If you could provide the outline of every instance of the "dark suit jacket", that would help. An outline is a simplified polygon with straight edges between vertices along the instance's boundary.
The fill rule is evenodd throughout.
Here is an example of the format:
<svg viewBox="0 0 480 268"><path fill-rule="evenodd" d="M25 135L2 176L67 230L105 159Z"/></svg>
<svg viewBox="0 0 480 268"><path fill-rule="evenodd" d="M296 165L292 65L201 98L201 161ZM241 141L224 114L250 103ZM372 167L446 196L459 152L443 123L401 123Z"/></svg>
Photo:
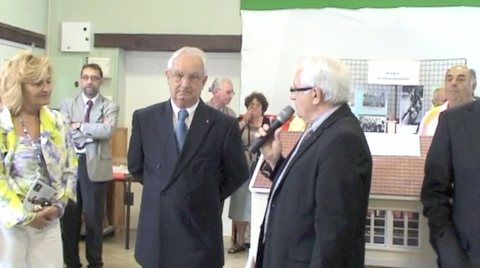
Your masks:
<svg viewBox="0 0 480 268"><path fill-rule="evenodd" d="M425 176L422 189L421 200L424 206L424 215L429 219L430 235L430 241L438 256L438 263L440 267L448 268L453 267L480 267L480 102L476 101L465 105L447 110L440 115L439 123L426 159L425 170Z"/></svg>
<svg viewBox="0 0 480 268"><path fill-rule="evenodd" d="M371 182L372 164L371 155L363 132L356 117L352 114L349 107L345 104L328 117L311 136L303 142L298 151L287 168L283 179L274 193L271 189L269 199L271 203L268 224L265 231L265 220L261 227L257 260L257 267L272 268L349 268L364 267L365 231L366 216ZM277 163L273 175L275 185L290 156Z"/></svg>
<svg viewBox="0 0 480 268"><path fill-rule="evenodd" d="M135 258L144 268L151 268L222 267L224 262L221 216L219 212L220 202L229 196L249 178L249 172L242 146L238 124L236 120L200 102L196 110L182 151L178 152L173 126L172 104L168 101L135 111L133 118L133 123L128 155L128 167L131 174L143 183L142 199L135 252Z"/></svg>

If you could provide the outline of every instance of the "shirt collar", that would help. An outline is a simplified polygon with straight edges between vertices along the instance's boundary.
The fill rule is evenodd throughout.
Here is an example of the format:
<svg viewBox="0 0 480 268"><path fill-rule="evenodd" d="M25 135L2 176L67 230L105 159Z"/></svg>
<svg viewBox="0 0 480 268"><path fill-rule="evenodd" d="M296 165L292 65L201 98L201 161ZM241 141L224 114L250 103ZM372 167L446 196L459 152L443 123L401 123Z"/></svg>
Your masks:
<svg viewBox="0 0 480 268"><path fill-rule="evenodd" d="M444 104L442 104L440 109L443 111L444 110L448 109L449 105L447 100Z"/></svg>
<svg viewBox="0 0 480 268"><path fill-rule="evenodd" d="M339 109L341 105L335 105L327 110L321 114L313 121L309 130L313 131L313 132L317 130L320 125L331 115L337 110Z"/></svg>
<svg viewBox="0 0 480 268"><path fill-rule="evenodd" d="M187 108L184 109L187 110L188 114L188 119L189 117L191 121L192 119L194 114L199 103L200 99L195 103L195 104ZM178 114L181 109L174 103L173 99L170 99L171 104L173 112L174 117L177 118L178 116Z"/></svg>
<svg viewBox="0 0 480 268"><path fill-rule="evenodd" d="M94 105L95 103L98 98L100 94L98 94L93 98L91 99L87 97L83 92L82 95L83 103L86 105L89 99L90 100L91 100Z"/></svg>

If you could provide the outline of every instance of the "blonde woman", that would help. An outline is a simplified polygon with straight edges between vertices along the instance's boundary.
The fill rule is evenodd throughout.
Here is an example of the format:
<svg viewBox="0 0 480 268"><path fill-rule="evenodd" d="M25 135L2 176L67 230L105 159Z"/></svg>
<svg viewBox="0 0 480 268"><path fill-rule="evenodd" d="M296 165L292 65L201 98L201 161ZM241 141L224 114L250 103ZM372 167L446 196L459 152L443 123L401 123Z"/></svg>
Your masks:
<svg viewBox="0 0 480 268"><path fill-rule="evenodd" d="M77 161L71 137L60 113L48 108L52 89L51 82L52 68L47 58L33 55L27 51L17 55L7 62L0 75L0 222L0 268L63 268L62 242L59 220L63 213L65 205L69 199L75 200Z"/></svg>

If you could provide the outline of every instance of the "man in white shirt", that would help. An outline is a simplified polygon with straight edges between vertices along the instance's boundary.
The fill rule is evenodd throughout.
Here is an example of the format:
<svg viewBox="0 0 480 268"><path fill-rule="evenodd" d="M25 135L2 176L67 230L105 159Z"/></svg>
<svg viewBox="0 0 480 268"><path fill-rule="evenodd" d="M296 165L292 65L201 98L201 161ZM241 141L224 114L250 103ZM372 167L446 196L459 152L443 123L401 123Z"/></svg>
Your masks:
<svg viewBox="0 0 480 268"><path fill-rule="evenodd" d="M208 105L216 109L229 116L236 117L236 113L228 106L232 99L235 94L234 90L233 85L230 79L226 78L216 78L209 89L212 93L212 99L205 103Z"/></svg>
<svg viewBox="0 0 480 268"><path fill-rule="evenodd" d="M135 259L144 268L156 267L221 268L224 264L222 223L219 211L221 203L249 179L249 172L237 120L207 105L199 97L207 79L206 55L202 50L192 47L183 47L172 54L167 66L166 75L171 96L170 100L137 110L133 114L132 131L128 153L128 167L130 174L142 184L143 188L135 252Z"/></svg>
<svg viewBox="0 0 480 268"><path fill-rule="evenodd" d="M103 72L97 64L87 64L82 68L80 82L82 93L73 98L67 99L61 104L60 110L70 125L77 152L78 163L77 202L68 204L62 222L64 253L64 260L67 268L82 268L79 257L79 246L82 212L84 216L86 228L86 257L90 268L103 268L102 252L103 234L103 225L106 197L106 182L113 179L111 147L109 141L117 126L119 107L116 103L106 98L99 92L103 79Z"/></svg>
<svg viewBox="0 0 480 268"><path fill-rule="evenodd" d="M424 135L433 136L436 130L438 123L439 114L447 109L458 106L473 101L473 95L476 85L476 80L470 69L465 66L454 66L447 70L444 82L447 101L443 105L432 108L423 118L420 125L418 135Z"/></svg>

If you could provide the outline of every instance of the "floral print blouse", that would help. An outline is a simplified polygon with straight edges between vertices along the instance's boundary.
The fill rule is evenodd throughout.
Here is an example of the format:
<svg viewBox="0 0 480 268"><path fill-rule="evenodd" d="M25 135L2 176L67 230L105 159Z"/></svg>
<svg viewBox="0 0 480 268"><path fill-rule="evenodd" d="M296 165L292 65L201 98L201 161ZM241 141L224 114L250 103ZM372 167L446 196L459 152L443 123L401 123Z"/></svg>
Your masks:
<svg viewBox="0 0 480 268"><path fill-rule="evenodd" d="M54 201L64 208L69 199L76 201L77 164L78 164L73 142L68 125L60 113L43 106L40 111L40 145L45 167L39 169L39 161L32 163L33 147L26 148L22 145L24 138L19 136L15 133L11 112L4 106L0 113L0 219L7 228L18 224L26 225L35 218L35 213L24 208L23 199L33 182L32 173L40 172L45 173L47 182L57 191L58 200Z"/></svg>

